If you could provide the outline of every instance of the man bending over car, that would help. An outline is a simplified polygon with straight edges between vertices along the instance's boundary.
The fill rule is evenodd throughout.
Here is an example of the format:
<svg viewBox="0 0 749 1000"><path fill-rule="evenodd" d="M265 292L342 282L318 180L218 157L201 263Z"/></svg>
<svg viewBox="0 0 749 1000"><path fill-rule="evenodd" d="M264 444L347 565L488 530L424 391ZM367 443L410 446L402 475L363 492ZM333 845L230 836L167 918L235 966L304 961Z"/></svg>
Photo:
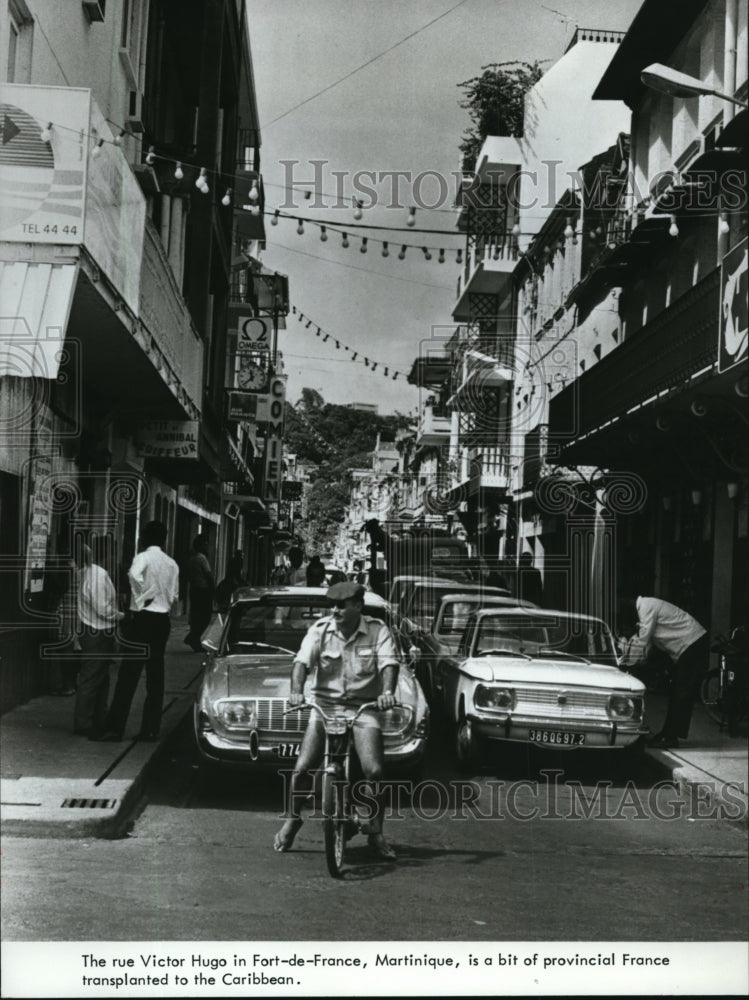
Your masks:
<svg viewBox="0 0 749 1000"><path fill-rule="evenodd" d="M304 686L308 673L312 674L311 696L326 714L343 708L355 711L364 703L376 701L379 711L394 707L399 664L398 655L387 625L376 619L363 614L365 588L354 582L342 582L329 587L326 597L333 602L333 613L320 619L310 627L295 658L291 679L290 708L304 704ZM353 730L354 744L365 780L372 782L378 807L367 826L361 829L368 834L369 846L379 858L394 860L395 853L382 834L382 798L377 785L383 775L383 743L379 718L374 710L367 710L358 717ZM324 755L325 729L319 714L312 711L289 785L285 822L274 838L274 850L281 852L289 851L302 824L297 804L311 784L311 772L321 764Z"/></svg>

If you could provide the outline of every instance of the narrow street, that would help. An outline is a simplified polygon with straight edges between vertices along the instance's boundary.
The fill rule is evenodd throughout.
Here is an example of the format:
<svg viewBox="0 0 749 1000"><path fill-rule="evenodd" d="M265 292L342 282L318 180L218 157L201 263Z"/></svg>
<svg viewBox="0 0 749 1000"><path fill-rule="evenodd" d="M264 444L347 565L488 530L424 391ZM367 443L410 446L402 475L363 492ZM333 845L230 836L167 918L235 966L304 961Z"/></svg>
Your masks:
<svg viewBox="0 0 749 1000"><path fill-rule="evenodd" d="M145 807L124 840L4 839L5 896L2 915L4 937L16 940L431 940L482 941L742 940L747 919L746 830L730 822L692 817L684 799L681 819L634 818L647 810L657 777L644 766L634 776L628 794L624 775L605 790L605 819L574 817L610 766L569 764L558 756L540 762L547 771L565 767L550 807L549 782L533 763L467 776L481 788L477 803L482 813L498 812L502 819L455 818L455 782L464 782L438 744L432 746L419 799L388 825L388 834L399 855L395 864L372 861L363 838L352 841L349 866L343 881L333 881L326 872L320 823L309 819L289 854L275 854L270 845L279 822L281 786L272 776L206 773L198 761L190 728L185 724L165 751L148 784ZM657 802L662 814L671 813L677 794L664 788ZM436 780L451 788L450 809L442 808ZM524 779L510 805L506 788ZM491 781L507 782L499 796ZM50 899L65 899L65 907L50 905Z"/></svg>

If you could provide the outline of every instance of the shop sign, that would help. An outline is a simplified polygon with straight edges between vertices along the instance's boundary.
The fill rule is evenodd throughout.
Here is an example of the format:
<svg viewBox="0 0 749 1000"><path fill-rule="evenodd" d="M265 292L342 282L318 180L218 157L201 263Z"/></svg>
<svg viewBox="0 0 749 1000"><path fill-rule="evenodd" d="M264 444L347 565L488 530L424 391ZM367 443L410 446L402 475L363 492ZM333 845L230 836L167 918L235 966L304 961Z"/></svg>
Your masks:
<svg viewBox="0 0 749 1000"><path fill-rule="evenodd" d="M748 309L748 285L747 278L749 241L745 239L724 256L721 267L721 286L718 353L718 371L722 373L745 360L747 356Z"/></svg>
<svg viewBox="0 0 749 1000"><path fill-rule="evenodd" d="M297 501L301 500L303 491L303 484L301 481L289 480L284 480L282 486L282 499L288 501Z"/></svg>
<svg viewBox="0 0 749 1000"><path fill-rule="evenodd" d="M272 322L268 319L261 317L249 317L239 316L237 320L237 339L236 354L243 354L254 353L260 351L266 351L270 349L272 336Z"/></svg>
<svg viewBox="0 0 749 1000"><path fill-rule="evenodd" d="M162 421L143 425L138 432L138 445L141 456L145 458L176 459L197 462L199 457L198 444L198 421Z"/></svg>
<svg viewBox="0 0 749 1000"><path fill-rule="evenodd" d="M246 421L254 423L263 423L268 421L270 395L247 392L231 391L229 395L229 410L228 419L234 421Z"/></svg>
<svg viewBox="0 0 749 1000"><path fill-rule="evenodd" d="M281 488L283 468L283 444L285 405L285 380L280 377L274 377L271 381L269 397L270 401L264 461L264 495L263 499L267 502L278 502L281 498Z"/></svg>

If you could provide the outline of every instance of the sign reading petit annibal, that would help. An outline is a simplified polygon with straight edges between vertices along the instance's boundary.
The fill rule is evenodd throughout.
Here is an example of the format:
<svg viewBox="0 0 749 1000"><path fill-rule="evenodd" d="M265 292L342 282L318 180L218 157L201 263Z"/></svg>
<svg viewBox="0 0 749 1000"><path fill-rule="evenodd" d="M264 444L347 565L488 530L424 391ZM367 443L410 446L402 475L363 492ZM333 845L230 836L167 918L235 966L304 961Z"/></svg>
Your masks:
<svg viewBox="0 0 749 1000"><path fill-rule="evenodd" d="M140 428L138 444L140 455L145 458L179 459L198 460L198 421L170 421L149 423Z"/></svg>

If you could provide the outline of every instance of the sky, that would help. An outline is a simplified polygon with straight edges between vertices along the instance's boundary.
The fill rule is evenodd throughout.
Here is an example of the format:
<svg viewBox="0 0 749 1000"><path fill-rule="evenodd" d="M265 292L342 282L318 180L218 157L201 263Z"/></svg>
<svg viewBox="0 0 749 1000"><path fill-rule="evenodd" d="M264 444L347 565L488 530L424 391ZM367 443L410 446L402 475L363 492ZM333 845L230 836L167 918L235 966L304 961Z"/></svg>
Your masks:
<svg viewBox="0 0 749 1000"><path fill-rule="evenodd" d="M248 0L247 12L261 129L261 163L267 209L327 221L349 233L350 247L344 250L341 235L328 229L328 241L321 242L319 226L307 225L299 236L296 221L281 218L274 227L266 217L267 246L262 263L289 276L291 303L305 318L290 314L279 339L288 377L287 396L294 403L306 385L319 391L328 403L377 403L380 413L415 413L421 391L393 372L407 373L423 342L450 332L459 270L455 252L464 242L456 229L455 199L460 140L470 122L457 84L479 74L485 65L508 60L541 61L547 68L560 58L576 27L626 30L642 0L418 0ZM374 198L364 197L362 224L395 227L394 233L355 228L352 203L354 174L374 170ZM435 209L416 208L414 229L405 226L415 195ZM409 177L398 182L398 198L392 199L392 171L409 171ZM304 188L320 190L321 207L304 198ZM315 184L314 160L321 160L322 186ZM401 261L397 254L404 243L414 246ZM374 371L360 362L365 356L378 365ZM366 254L361 252L361 235L370 239ZM380 242L389 241L389 256L384 259ZM434 247L430 262L419 247ZM336 203L341 185L347 203ZM417 233L418 229L439 230L438 234ZM446 250L444 264L438 260L441 247Z"/></svg>

